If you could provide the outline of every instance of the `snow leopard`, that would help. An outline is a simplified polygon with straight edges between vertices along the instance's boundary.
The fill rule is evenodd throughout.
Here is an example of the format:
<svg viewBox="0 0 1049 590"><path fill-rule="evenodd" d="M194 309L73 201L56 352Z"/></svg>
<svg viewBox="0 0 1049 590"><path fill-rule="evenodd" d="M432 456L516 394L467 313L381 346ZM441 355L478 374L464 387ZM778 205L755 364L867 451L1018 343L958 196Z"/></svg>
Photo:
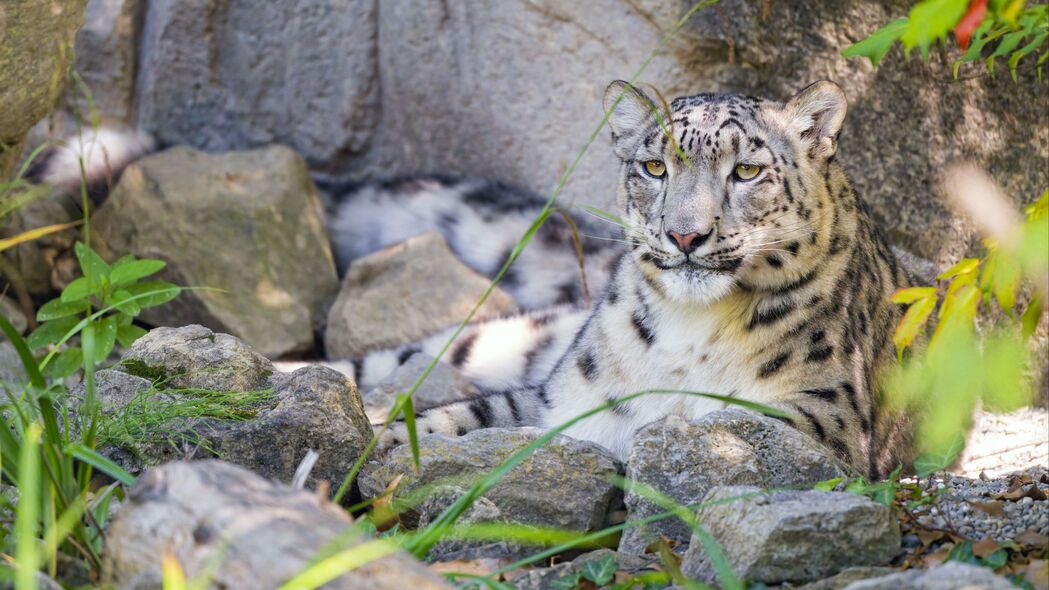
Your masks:
<svg viewBox="0 0 1049 590"><path fill-rule="evenodd" d="M736 94L703 93L666 102L623 81L610 84L603 98L615 155L620 159L617 205L622 224L619 240L603 240L591 220L581 224L590 276L598 294L589 305L567 281L579 281L571 243L556 226L510 279L511 292L525 303L527 314L470 325L455 341L445 359L477 384L475 397L418 412L418 432L460 435L475 428L532 425L549 428L634 392L652 390L710 393L780 409L785 422L818 440L843 461L874 478L912 459L912 421L885 402L884 381L897 362L892 336L903 310L889 300L894 291L912 282L836 157L847 106L844 90L830 80L813 83L785 102ZM502 185L466 180L416 179L366 187L347 198L331 226L333 244L344 262L420 228L441 231L466 263L491 276L542 204ZM569 427L563 434L600 444L624 459L637 430L670 414L692 419L725 407L729 401L680 393L636 397ZM364 389L418 351L436 354L451 334L451 328L421 342L375 352L354 361L355 376ZM406 442L406 425L397 422L383 434L381 448Z"/></svg>

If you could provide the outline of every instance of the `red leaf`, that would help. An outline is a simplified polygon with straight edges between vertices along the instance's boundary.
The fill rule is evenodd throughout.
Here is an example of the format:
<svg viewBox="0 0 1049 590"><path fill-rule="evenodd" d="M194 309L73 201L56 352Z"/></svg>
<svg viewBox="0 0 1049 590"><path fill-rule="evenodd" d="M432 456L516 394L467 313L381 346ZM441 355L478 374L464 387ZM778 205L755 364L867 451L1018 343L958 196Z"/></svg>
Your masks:
<svg viewBox="0 0 1049 590"><path fill-rule="evenodd" d="M970 39L972 34L980 24L986 12L986 8L987 0L971 0L969 4L966 12L956 25L954 31L955 36L961 49L964 50L968 49Z"/></svg>

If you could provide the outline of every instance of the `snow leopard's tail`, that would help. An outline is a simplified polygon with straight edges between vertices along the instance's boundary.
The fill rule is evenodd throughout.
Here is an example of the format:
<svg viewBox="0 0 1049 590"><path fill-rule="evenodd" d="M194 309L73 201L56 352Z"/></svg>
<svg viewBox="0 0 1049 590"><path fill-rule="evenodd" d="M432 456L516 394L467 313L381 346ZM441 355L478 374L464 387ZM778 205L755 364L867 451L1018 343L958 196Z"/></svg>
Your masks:
<svg viewBox="0 0 1049 590"><path fill-rule="evenodd" d="M357 258L425 232L440 232L452 250L464 263L483 275L494 277L541 210L544 202L538 195L502 182L478 179L457 179L439 176L425 176L359 185L333 199L336 203L328 224L334 254L341 272ZM586 299L571 227L557 214L547 220L504 278L501 285L524 309L537 310L560 304L582 302ZM607 283L609 271L619 252L618 242L601 238L610 232L585 215L573 214L584 253L587 293L598 297Z"/></svg>
<svg viewBox="0 0 1049 590"><path fill-rule="evenodd" d="M86 186L88 194L96 203L104 200L127 166L155 149L157 144L150 135L141 131L108 127L86 129L58 144L47 147L31 162L26 177L32 181L49 185L58 193L74 196L80 195L82 186Z"/></svg>

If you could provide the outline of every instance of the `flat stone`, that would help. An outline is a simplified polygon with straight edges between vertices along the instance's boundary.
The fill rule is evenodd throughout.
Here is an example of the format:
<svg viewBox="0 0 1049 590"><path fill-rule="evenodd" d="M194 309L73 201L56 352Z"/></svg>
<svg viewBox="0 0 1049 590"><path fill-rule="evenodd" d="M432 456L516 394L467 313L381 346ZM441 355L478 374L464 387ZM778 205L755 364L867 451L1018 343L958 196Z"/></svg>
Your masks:
<svg viewBox="0 0 1049 590"><path fill-rule="evenodd" d="M698 503L712 488L722 485L752 485L762 487L777 487L809 484L850 474L850 470L817 441L776 419L741 409L727 409L709 414L694 422L672 416L644 427L637 433L627 464L626 477L655 489L686 505ZM639 554L660 535L679 542L687 542L691 535L689 528L678 519L668 519L625 530L619 551ZM639 519L661 513L664 509L652 504L636 493L628 492L625 498L629 519Z"/></svg>
<svg viewBox="0 0 1049 590"><path fill-rule="evenodd" d="M608 479L620 471L620 465L609 452L596 445L558 435L509 472L483 496L485 511L476 521L512 522L580 531L592 531L601 527L618 492ZM491 428L472 431L461 437L432 434L420 437L420 468L416 471L409 446L404 445L393 449L382 459L368 463L362 471L359 480L362 498L371 498L382 494L395 478L402 477L394 498L404 498L424 486L437 485L426 494L432 501L421 499L414 509L421 522L427 522L442 511L464 491L511 455L544 434L539 428Z"/></svg>
<svg viewBox="0 0 1049 590"><path fill-rule="evenodd" d="M890 508L861 496L844 492L798 491L765 492L755 486L725 486L712 489L697 512L697 518L724 552L736 576L753 582L772 583L800 583L821 580L850 567L885 565L897 554L901 543L898 523ZM716 578L699 538L694 534L682 564L682 572L695 578L712 581Z"/></svg>
<svg viewBox="0 0 1049 590"><path fill-rule="evenodd" d="M369 351L417 341L463 320L488 286L490 280L463 264L451 251L444 239L438 233L426 233L354 261L343 280L341 289L329 312L325 337L325 347L329 358L346 358L360 356ZM480 320L517 312L518 308L508 294L496 288L473 319Z"/></svg>

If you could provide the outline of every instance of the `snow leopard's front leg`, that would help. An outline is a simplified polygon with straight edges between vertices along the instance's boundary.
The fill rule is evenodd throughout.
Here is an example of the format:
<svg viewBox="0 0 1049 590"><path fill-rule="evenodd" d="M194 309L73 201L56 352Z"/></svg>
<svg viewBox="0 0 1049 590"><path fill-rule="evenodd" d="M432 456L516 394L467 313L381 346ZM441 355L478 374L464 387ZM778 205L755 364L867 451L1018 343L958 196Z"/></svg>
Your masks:
<svg viewBox="0 0 1049 590"><path fill-rule="evenodd" d="M488 391L472 399L431 408L416 415L416 427L419 438L428 434L440 433L459 437L470 431L483 428L540 425L539 412L544 403L544 394L541 386L528 386L501 391ZM376 433L381 433L377 451L382 452L409 441L407 427L403 420L397 420L385 432L381 426L375 426Z"/></svg>

